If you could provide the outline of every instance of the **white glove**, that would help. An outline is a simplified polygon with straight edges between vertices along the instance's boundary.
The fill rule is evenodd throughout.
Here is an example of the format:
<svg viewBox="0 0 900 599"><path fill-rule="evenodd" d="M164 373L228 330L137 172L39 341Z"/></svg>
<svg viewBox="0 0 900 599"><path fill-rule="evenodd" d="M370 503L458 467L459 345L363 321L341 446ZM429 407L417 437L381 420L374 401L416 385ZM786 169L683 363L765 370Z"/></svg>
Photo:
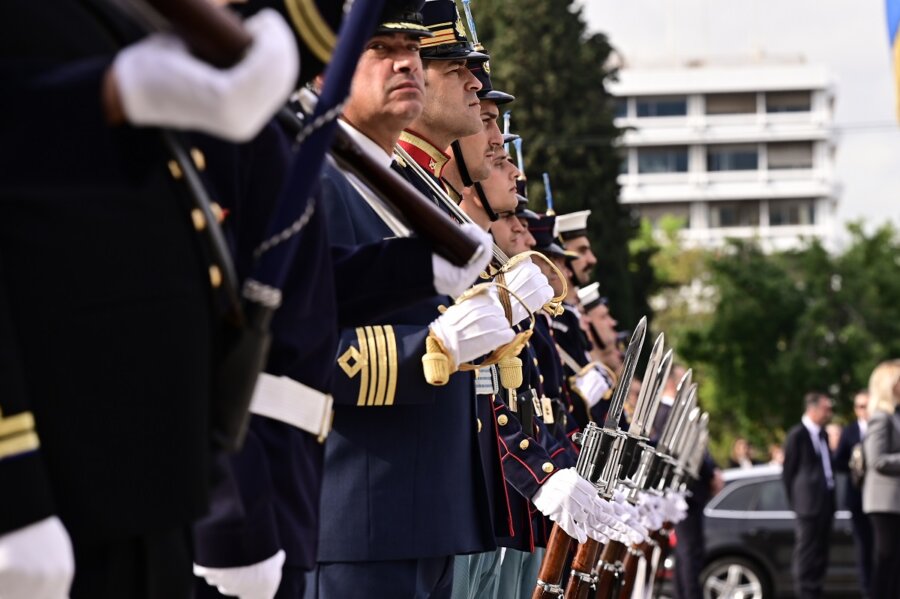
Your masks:
<svg viewBox="0 0 900 599"><path fill-rule="evenodd" d="M496 288L491 288L485 293L480 293L460 304L449 307L446 312L431 323L430 328L433 333L450 353L455 366L487 354L493 350L513 340L515 334L509 324L497 297Z"/></svg>
<svg viewBox="0 0 900 599"><path fill-rule="evenodd" d="M72 548L69 536L59 519L54 516L0 536L0 595L5 599L67 599L75 568Z"/></svg>
<svg viewBox="0 0 900 599"><path fill-rule="evenodd" d="M585 400L589 407L594 407L604 396L610 388L610 382L595 368L591 368L582 374L575 377L575 385L579 393Z"/></svg>
<svg viewBox="0 0 900 599"><path fill-rule="evenodd" d="M510 298L512 310L513 322L520 322L539 310L554 296L553 290L546 277L537 266L529 259L521 262L505 274L505 284L521 301L514 297Z"/></svg>
<svg viewBox="0 0 900 599"><path fill-rule="evenodd" d="M235 596L241 599L273 599L279 587L282 575L282 567L285 560L285 552L281 549L277 553L263 561L247 566L227 568L210 568L194 564L193 571L196 576L204 578L209 585L216 587L221 594L229 596Z"/></svg>
<svg viewBox="0 0 900 599"><path fill-rule="evenodd" d="M640 517L640 523L647 529L651 531L661 529L665 515L662 503L663 498L645 493L641 493L639 497L638 510Z"/></svg>
<svg viewBox="0 0 900 599"><path fill-rule="evenodd" d="M135 125L168 127L201 131L232 141L245 141L253 138L289 96L295 86L299 67L298 52L290 28L273 9L265 9L244 22L254 41L240 62L227 69L219 69L193 57L183 42L172 34L155 33L121 51L112 65L123 109L128 121Z"/></svg>
<svg viewBox="0 0 900 599"><path fill-rule="evenodd" d="M454 298L460 295L474 283L479 275L489 263L492 257L492 237L488 233L473 223L465 223L460 227L471 238L479 242L483 249L479 258L472 263L461 267L456 266L437 254L433 254L432 261L434 280L434 288L439 294L448 295Z"/></svg>
<svg viewBox="0 0 900 599"><path fill-rule="evenodd" d="M587 531L588 525L592 512L596 509L594 501L597 495L596 488L576 473L575 468L567 468L556 472L545 482L532 498L532 502L541 513L560 525L567 534L582 543L586 541L588 535Z"/></svg>
<svg viewBox="0 0 900 599"><path fill-rule="evenodd" d="M687 517L688 505L683 494L679 493L672 493L666 495L664 502L665 510L665 519L672 523L676 524L682 521Z"/></svg>

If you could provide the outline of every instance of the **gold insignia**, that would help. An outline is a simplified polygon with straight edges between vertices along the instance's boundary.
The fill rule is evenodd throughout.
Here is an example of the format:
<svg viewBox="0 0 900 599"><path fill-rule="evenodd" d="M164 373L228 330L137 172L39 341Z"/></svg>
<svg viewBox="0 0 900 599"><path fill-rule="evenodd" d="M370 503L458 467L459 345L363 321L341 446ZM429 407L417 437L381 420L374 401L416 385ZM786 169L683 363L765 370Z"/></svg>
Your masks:
<svg viewBox="0 0 900 599"><path fill-rule="evenodd" d="M466 33L461 18L458 17L455 24L455 28L458 34L462 38L466 38Z"/></svg>
<svg viewBox="0 0 900 599"><path fill-rule="evenodd" d="M483 64L483 69L486 74L490 76L491 72L489 61L485 61Z"/></svg>
<svg viewBox="0 0 900 599"><path fill-rule="evenodd" d="M40 445L38 437L34 430L34 419L31 412L24 412L4 418L0 412L0 459L17 455L38 449Z"/></svg>
<svg viewBox="0 0 900 599"><path fill-rule="evenodd" d="M437 165L436 161L432 159L433 160L430 160L428 165L430 170L436 175L437 175Z"/></svg>
<svg viewBox="0 0 900 599"><path fill-rule="evenodd" d="M353 378L359 371L363 365L360 359L360 352L355 347L350 346L340 357L337 361L338 364L344 372L349 378ZM353 362L351 365L351 359Z"/></svg>

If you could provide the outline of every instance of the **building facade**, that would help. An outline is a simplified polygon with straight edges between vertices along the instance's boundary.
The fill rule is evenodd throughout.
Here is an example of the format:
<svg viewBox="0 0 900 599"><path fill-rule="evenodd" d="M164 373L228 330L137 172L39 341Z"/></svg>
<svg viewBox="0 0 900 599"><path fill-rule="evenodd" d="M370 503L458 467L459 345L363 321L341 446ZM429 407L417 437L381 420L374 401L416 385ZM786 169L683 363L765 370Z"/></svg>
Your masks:
<svg viewBox="0 0 900 599"><path fill-rule="evenodd" d="M656 225L666 215L678 217L684 224L683 241L691 246L720 247L726 238L756 238L765 249L780 250L795 247L805 238L816 237L828 245L833 235L839 187L834 176L833 89L825 68L799 64L771 64L746 66L703 66L646 69L626 67L619 72L619 80L608 87L617 100L617 125L627 130L622 139L623 160L619 181L622 187L621 200Z"/></svg>

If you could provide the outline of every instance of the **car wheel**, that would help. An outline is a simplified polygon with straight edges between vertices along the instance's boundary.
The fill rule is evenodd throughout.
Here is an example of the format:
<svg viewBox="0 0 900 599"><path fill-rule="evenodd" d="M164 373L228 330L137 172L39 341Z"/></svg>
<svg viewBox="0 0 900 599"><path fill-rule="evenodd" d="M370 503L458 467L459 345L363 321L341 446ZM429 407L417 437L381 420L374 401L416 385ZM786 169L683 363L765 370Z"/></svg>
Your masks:
<svg viewBox="0 0 900 599"><path fill-rule="evenodd" d="M738 557L720 557L709 564L701 574L701 579L704 599L769 599L770 595L766 576L759 566L749 560Z"/></svg>

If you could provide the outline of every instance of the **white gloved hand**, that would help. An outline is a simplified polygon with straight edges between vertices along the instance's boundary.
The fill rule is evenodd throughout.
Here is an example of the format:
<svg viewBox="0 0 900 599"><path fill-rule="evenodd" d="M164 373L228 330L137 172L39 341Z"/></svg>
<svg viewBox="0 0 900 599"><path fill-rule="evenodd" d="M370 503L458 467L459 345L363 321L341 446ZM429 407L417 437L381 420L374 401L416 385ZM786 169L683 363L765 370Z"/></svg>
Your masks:
<svg viewBox="0 0 900 599"><path fill-rule="evenodd" d="M665 500L665 519L672 523L676 524L682 521L687 517L688 505L684 496L682 493L671 493L666 495Z"/></svg>
<svg viewBox="0 0 900 599"><path fill-rule="evenodd" d="M575 385L579 394L583 397L589 407L594 407L604 396L610 388L610 383L597 369L592 367L581 374L575 376Z"/></svg>
<svg viewBox="0 0 900 599"><path fill-rule="evenodd" d="M209 568L194 563L193 571L196 576L204 578L209 585L216 587L221 594L228 596L235 596L241 599L273 599L279 587L282 575L282 567L285 560L285 552L281 549L275 554L259 563L246 566L227 568Z"/></svg>
<svg viewBox="0 0 900 599"><path fill-rule="evenodd" d="M491 288L486 292L480 293L461 303L450 307L430 325L430 329L448 351L456 367L462 362L467 362L484 355L514 339L515 334L509 324L497 297L496 288Z"/></svg>
<svg viewBox="0 0 900 599"><path fill-rule="evenodd" d="M659 530L662 526L665 515L662 503L663 498L645 493L639 494L638 510L642 526L650 531Z"/></svg>
<svg viewBox="0 0 900 599"><path fill-rule="evenodd" d="M299 55L289 26L273 9L264 9L244 22L254 41L240 62L228 69L219 69L194 57L180 39L168 33L153 34L119 52L113 64L113 72L126 119L134 125L167 127L201 131L231 141L246 141L254 137L294 90L299 67Z"/></svg>
<svg viewBox="0 0 900 599"><path fill-rule="evenodd" d="M59 519L53 516L0 536L0 595L5 599L66 599L69 595L69 590L75 569L73 552L69 536Z"/></svg>
<svg viewBox="0 0 900 599"><path fill-rule="evenodd" d="M510 301L512 309L513 322L520 322L539 310L554 296L553 290L546 277L537 266L529 259L521 262L505 274L506 287L520 299L511 296Z"/></svg>
<svg viewBox="0 0 900 599"><path fill-rule="evenodd" d="M539 511L553 521L558 523L569 535L583 543L587 537L587 530L591 515L596 508L594 503L597 493L593 485L584 479L572 467L555 472L532 497L532 502ZM566 527L577 525L577 530L571 531Z"/></svg>
<svg viewBox="0 0 900 599"><path fill-rule="evenodd" d="M475 283L479 274L486 268L492 257L493 240L489 233L472 223L464 223L460 227L468 236L479 243L483 249L480 256L470 264L460 267L455 266L444 258L436 254L432 254L432 263L435 289L439 294L446 295L456 298Z"/></svg>

